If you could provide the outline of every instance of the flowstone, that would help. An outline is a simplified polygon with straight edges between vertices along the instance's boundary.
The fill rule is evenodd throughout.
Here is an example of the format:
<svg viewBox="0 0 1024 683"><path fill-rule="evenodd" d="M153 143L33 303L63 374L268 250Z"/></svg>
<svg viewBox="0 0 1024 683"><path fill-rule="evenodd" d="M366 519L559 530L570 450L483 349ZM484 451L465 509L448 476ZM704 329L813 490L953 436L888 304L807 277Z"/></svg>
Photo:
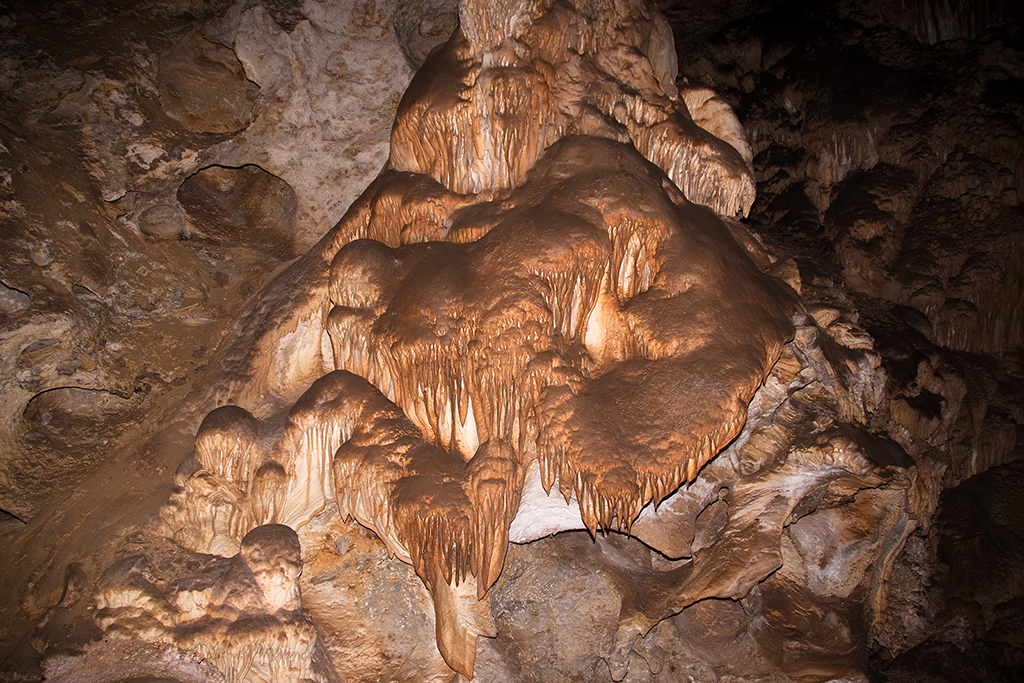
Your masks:
<svg viewBox="0 0 1024 683"><path fill-rule="evenodd" d="M752 636L761 650L738 675L757 675L764 660L795 678L855 674L861 652L854 615L815 598L859 591L877 599L890 556L912 529L906 455L864 429L885 381L870 341L839 309L805 309L795 266L770 254L738 220L754 202L750 151L732 109L706 89L678 88L671 32L662 15L639 0L460 4L461 27L423 65L397 109L387 167L328 234L253 300L213 361L217 368L195 398L210 407L163 514L163 532L189 551L250 559L253 535L284 525L299 530L351 518L375 533L390 554L409 564L431 596L438 650L452 670L473 678L480 635L499 638L485 658L493 674L502 623L532 631L491 603L511 540L523 544L566 529L633 534L649 547L624 549L602 539L596 552L618 621L592 650L615 680L623 679L652 628L708 597L737 600L764 622ZM225 637L212 659L232 682L314 677L315 631L304 614L295 623L284 621L275 647L292 648L286 672L263 666L268 650L252 635L256 656ZM108 617L97 615L108 635L164 642L207 656L203 638ZM796 618L827 625L834 646L797 648L774 661L773 649ZM147 569L137 563L113 568L99 603L107 610L135 605L129 589ZM269 602L295 613L299 596L275 582ZM188 614L218 613L220 601L190 602ZM522 662L527 679L550 675L544 662ZM554 669L598 666L587 653ZM324 631L341 629L324 610Z"/></svg>

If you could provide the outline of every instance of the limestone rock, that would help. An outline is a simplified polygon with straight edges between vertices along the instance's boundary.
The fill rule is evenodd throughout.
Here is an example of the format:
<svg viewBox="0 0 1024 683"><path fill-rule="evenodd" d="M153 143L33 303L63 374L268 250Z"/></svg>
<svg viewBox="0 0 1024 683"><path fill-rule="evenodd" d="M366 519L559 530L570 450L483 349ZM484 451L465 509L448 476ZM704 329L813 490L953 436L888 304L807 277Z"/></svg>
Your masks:
<svg viewBox="0 0 1024 683"><path fill-rule="evenodd" d="M395 107L412 74L392 26L399 9L398 3L341 1L303 4L303 17L288 32L279 26L263 4L254 4L241 14L233 40L234 49L245 70L247 78L257 84L266 100L256 121L247 129L244 138L223 143L210 150L210 162L232 167L252 163L287 182L296 192L297 209L296 252L305 252L334 224L384 165L388 156L388 136Z"/></svg>
<svg viewBox="0 0 1024 683"><path fill-rule="evenodd" d="M510 2L492 6L464 3L459 10L463 28L420 71L397 112L393 133L390 166L396 170L426 173L455 193L505 192L520 184L543 150L567 134L591 134L632 141L640 153L663 169L688 199L727 216L746 213L754 197L749 171L739 151L697 125L679 98L668 59L670 34L660 16L639 3L628 3L614 9L582 1L574 10L528 2ZM473 154L465 154L455 140L472 140ZM503 54L500 68L491 67L491 54ZM514 42L522 47L517 55L510 49ZM490 123L484 127L474 125L479 119Z"/></svg>
<svg viewBox="0 0 1024 683"><path fill-rule="evenodd" d="M112 637L172 645L211 661L229 681L329 681L322 662L314 661L318 655L316 626L301 610L298 576L301 570L300 547L294 530L278 525L256 527L243 538L240 553L232 558L187 557L187 551L170 547L164 549L171 557L134 556L125 558L106 570L96 597L96 620Z"/></svg>
<svg viewBox="0 0 1024 683"><path fill-rule="evenodd" d="M155 239L168 240L181 238L185 233L185 221L180 209L174 206L166 204L157 204L148 208L140 214L138 221L140 231L145 235Z"/></svg>
<svg viewBox="0 0 1024 683"><path fill-rule="evenodd" d="M294 190L285 182L255 165L246 165L236 169L217 166L204 168L183 181L177 192L177 198L195 234L216 241L265 246L285 259L293 255L297 204Z"/></svg>
<svg viewBox="0 0 1024 683"><path fill-rule="evenodd" d="M159 101L164 111L188 130L197 133L235 133L243 129L252 121L260 87L247 80L237 57L230 49L207 40L198 32L192 32L168 53L161 57L157 75L157 83L161 96Z"/></svg>
<svg viewBox="0 0 1024 683"><path fill-rule="evenodd" d="M400 4L395 19L395 30L403 50L411 66L415 69L419 68L433 49L446 42L458 25L458 2L454 0L432 0L428 2L412 0Z"/></svg>
<svg viewBox="0 0 1024 683"><path fill-rule="evenodd" d="M744 202L748 169L738 151L674 112L652 64L625 54L605 64L603 26L656 55L662 48L654 15L643 7L559 9L534 18L521 7L477 8L467 4L461 10L467 33L457 32L414 81L393 129L391 166L313 254L331 260L327 325L336 371L317 379L294 406L269 455L252 460L249 436L224 459L209 455L205 423L197 437L198 469L186 472L167 516L172 534L195 549L227 554L252 525L274 521L303 526L335 496L340 512L375 530L393 554L411 563L434 599L438 648L454 670L472 676L478 635L494 635L489 613L478 603L501 573L510 522L518 509L525 469L537 462L547 491L559 479L567 500L574 495L588 529L628 528L645 504L658 502L695 473L741 429L746 405L781 351L797 307L792 291L758 270L750 255L765 259L752 239L737 245L738 229L691 205L676 187L686 159L704 168L686 188L724 213ZM627 85L612 79L599 109L615 110L618 97L634 103L633 129L572 129L576 136L531 138L525 152L494 145L496 135L530 135L528 111L565 111L566 122L580 116L569 103L535 90L531 109L501 110L482 87L505 72L486 67L477 83L477 106L487 116L502 114L505 126L470 138L483 146L466 156L461 141L470 134L439 88L424 90L432 77L445 86L466 67L453 59L460 50L483 61L515 32L540 52L568 59L571 53L552 21L578 26L590 68L626 79L648 98L634 101ZM271 91L286 74L273 57L262 55L249 68ZM751 300L737 304L722 296L725 274L748 290ZM283 475L264 491L252 476L268 465ZM631 135L664 171L618 141ZM693 156L668 161L663 152L693 145ZM718 400L704 405L699 391L714 383ZM434 121L436 141L411 130ZM294 267L306 276L319 265L312 257ZM523 68L537 73L543 64L527 53ZM256 345L245 362L267 367ZM311 288L307 306L328 307ZM184 188L178 195L187 210L195 203ZM509 81L508 97L527 91ZM624 424L647 427L623 436ZM651 113L660 101L667 117ZM656 408L646 396L662 397Z"/></svg>

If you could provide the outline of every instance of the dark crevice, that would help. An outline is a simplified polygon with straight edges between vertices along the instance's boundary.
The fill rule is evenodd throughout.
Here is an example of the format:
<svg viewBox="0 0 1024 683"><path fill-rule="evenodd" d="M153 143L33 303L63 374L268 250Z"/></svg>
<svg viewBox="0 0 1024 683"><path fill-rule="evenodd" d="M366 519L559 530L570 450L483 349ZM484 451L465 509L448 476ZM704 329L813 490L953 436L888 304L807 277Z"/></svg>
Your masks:
<svg viewBox="0 0 1024 683"><path fill-rule="evenodd" d="M0 509L0 536L16 531L19 531L27 526L27 522L21 518L5 510Z"/></svg>
<svg viewBox="0 0 1024 683"><path fill-rule="evenodd" d="M5 510L0 509L0 526L5 522L12 520L15 520L23 524L27 523L19 517Z"/></svg>
<svg viewBox="0 0 1024 683"><path fill-rule="evenodd" d="M13 292L29 297L28 293L22 290L15 287L10 286L7 282L0 280L0 285Z"/></svg>
<svg viewBox="0 0 1024 683"><path fill-rule="evenodd" d="M122 400L129 400L139 391L127 392L122 392L100 388L70 385L66 386L52 387L37 393L27 402L25 407L22 412L22 416L27 416L39 399L45 395L64 390L78 390L110 395Z"/></svg>

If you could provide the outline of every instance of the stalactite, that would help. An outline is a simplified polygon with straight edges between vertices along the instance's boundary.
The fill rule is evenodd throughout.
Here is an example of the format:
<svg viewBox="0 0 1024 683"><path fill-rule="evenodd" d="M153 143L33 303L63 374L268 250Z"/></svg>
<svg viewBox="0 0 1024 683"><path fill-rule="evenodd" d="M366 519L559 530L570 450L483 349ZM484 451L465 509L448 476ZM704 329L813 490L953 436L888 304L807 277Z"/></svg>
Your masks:
<svg viewBox="0 0 1024 683"><path fill-rule="evenodd" d="M428 174L450 191L461 194L488 192L503 194L522 183L542 152L569 131L596 130L583 120L586 113L595 109L625 127L640 152L662 168L691 201L706 205L724 215L747 214L753 201L754 191L747 148L740 150L700 128L688 114L682 116L671 102L678 94L668 75L664 31L638 3L626 3L613 12L599 4L579 3L579 13L566 17L564 7L537 4L529 21L519 17L515 48L485 48L458 31L445 49L427 61L400 105L393 132L390 165L393 169ZM699 119L738 142L735 119L724 102L716 99L715 113ZM581 59L568 57L574 48Z"/></svg>
<svg viewBox="0 0 1024 683"><path fill-rule="evenodd" d="M411 565L434 599L439 650L453 668L472 677L476 636L493 634L493 624L472 607L499 577L528 470L536 464L545 491L557 484L567 503L574 501L588 530L629 529L646 505L659 502L690 480L743 427L747 405L792 336L796 301L790 291L751 261L751 248L714 214L746 214L754 197L748 148L730 108L707 91L680 98L673 77L671 36L663 19L639 1L509 2L482 9L463 3L464 27L427 61L404 97L395 120L389 165L324 243L331 247L324 316L334 370L319 379L296 402L268 455L246 460L202 430L204 463L221 473L188 478L185 496L218 520L212 534L235 541L259 522L305 525L333 496L340 513L375 531L390 553ZM252 671L279 656L257 639L238 644L223 665L234 672ZM239 417L230 443L250 443L259 428ZM223 497L217 477L247 481L235 498Z"/></svg>

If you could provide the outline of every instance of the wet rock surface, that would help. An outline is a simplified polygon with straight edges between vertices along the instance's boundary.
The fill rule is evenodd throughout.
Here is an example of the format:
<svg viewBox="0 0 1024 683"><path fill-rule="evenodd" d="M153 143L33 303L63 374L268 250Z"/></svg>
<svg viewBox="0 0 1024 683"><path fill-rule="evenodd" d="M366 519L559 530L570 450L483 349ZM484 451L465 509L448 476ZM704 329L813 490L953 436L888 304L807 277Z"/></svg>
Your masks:
<svg viewBox="0 0 1024 683"><path fill-rule="evenodd" d="M399 98L426 55L456 28L456 2L8 3L0 10L0 532L9 548L2 579L2 678L24 680L461 680L438 650L437 611L446 609L394 548L355 522L343 522L330 483L330 459L318 469L320 480L304 489L293 462L265 456L283 434L314 438L287 409L330 365L330 337L321 336L330 296L329 257L354 236L399 242L443 239L453 224L468 241L481 237L514 202L472 203L444 186L440 170L431 178L378 180L367 224L393 231L337 237L335 244L308 251L341 217L386 161ZM456 623L472 623L497 636L476 639L476 681L881 681L954 680L1016 681L1024 669L1023 515L1019 500L1024 413L1024 78L1020 15L1007 3L985 3L985 11L920 1L897 10L866 1L807 8L792 3L659 3L674 30L680 65L676 84L697 125L728 142L742 122L758 194L742 227L729 232L762 274L795 288L806 314L747 407L746 421L732 444L629 530L590 535L561 494L544 497L577 517L557 528L577 529L509 548L497 580L482 603L453 591ZM262 553L245 535L292 502L299 528L301 610L282 586L297 548ZM204 416L219 405L240 404L249 426L222 442L195 438ZM259 667L261 637L304 653L287 671ZM204 513L184 522L160 515L168 500L202 496ZM246 357L275 358L270 370L245 364ZM737 114L724 123L715 118L719 102ZM429 198L423 205L401 201L402 191ZM615 129L615 113L593 132Z"/></svg>

